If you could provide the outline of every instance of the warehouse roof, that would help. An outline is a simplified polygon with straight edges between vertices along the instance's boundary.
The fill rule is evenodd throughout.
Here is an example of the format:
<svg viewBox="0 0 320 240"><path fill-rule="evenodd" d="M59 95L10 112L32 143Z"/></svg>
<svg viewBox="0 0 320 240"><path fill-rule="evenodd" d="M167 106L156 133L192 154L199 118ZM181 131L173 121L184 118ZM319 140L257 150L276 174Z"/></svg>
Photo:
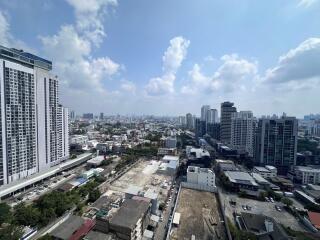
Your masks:
<svg viewBox="0 0 320 240"><path fill-rule="evenodd" d="M113 218L110 220L110 224L125 227L132 229L133 229L139 219L148 211L150 203L144 201L140 201L131 199L127 199L120 208L115 214Z"/></svg>

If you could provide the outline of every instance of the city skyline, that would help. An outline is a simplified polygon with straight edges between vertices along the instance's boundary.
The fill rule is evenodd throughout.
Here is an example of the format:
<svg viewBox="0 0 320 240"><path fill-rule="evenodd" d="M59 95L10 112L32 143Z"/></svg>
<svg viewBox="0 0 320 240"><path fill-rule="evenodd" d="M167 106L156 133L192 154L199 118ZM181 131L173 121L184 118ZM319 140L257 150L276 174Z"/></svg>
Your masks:
<svg viewBox="0 0 320 240"><path fill-rule="evenodd" d="M220 103L227 101L234 102L239 109L252 111L256 116L286 113L291 116L301 117L306 114L319 112L317 104L320 87L319 57L320 46L318 12L320 8L319 1L270 1L263 3L253 3L245 0L234 9L229 1L221 3L214 1L190 2L186 5L183 1L155 3L140 0L135 3L112 0L96 1L33 1L32 7L28 1L4 1L0 2L0 44L9 47L13 47L45 57L53 62L53 72L59 77L61 98L65 105L79 113L90 112L112 114L183 115L188 112L199 115L199 108L206 103L219 110Z"/></svg>

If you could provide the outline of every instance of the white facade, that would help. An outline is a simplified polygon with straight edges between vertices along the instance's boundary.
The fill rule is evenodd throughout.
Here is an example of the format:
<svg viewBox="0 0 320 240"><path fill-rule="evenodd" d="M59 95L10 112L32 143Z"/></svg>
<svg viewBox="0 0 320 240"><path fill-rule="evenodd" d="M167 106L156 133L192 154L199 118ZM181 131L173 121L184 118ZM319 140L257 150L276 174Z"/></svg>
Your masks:
<svg viewBox="0 0 320 240"><path fill-rule="evenodd" d="M71 136L70 140L70 144L76 144L85 145L87 144L89 140L88 136L84 135L75 135Z"/></svg>
<svg viewBox="0 0 320 240"><path fill-rule="evenodd" d="M267 166L263 167L256 166L253 168L253 172L256 173L260 174L263 178L267 178L276 177L277 175L277 169L275 167L271 166Z"/></svg>
<svg viewBox="0 0 320 240"><path fill-rule="evenodd" d="M177 140L176 137L167 137L165 141L165 147L168 148L176 148L177 144Z"/></svg>
<svg viewBox="0 0 320 240"><path fill-rule="evenodd" d="M50 72L52 66L51 62L30 54L0 46L0 133L1 137L0 158L0 186L42 171L47 169L59 162L58 153L63 146L65 149L64 153L68 155L69 147L68 138L59 138L58 131L58 81L56 76L52 76ZM68 120L65 120L64 127L61 132L67 134L68 130Z"/></svg>
<svg viewBox="0 0 320 240"><path fill-rule="evenodd" d="M207 123L218 123L218 113L217 109L210 109L209 111L208 109Z"/></svg>
<svg viewBox="0 0 320 240"><path fill-rule="evenodd" d="M207 121L208 119L208 113L210 109L210 106L208 105L203 105L201 108L201 121Z"/></svg>
<svg viewBox="0 0 320 240"><path fill-rule="evenodd" d="M320 182L320 168L318 168L310 166L296 166L294 169L296 179L301 181L303 185L304 184L319 184Z"/></svg>
<svg viewBox="0 0 320 240"><path fill-rule="evenodd" d="M239 112L233 113L231 119L231 143L232 147L238 150L243 150L247 152L251 156L253 156L254 146L254 135L257 122L256 118L254 118L252 112L250 111L241 111Z"/></svg>
<svg viewBox="0 0 320 240"><path fill-rule="evenodd" d="M190 183L199 185L204 186L215 187L215 175L213 171L207 168L201 168L194 166L189 166L187 170L187 182Z"/></svg>

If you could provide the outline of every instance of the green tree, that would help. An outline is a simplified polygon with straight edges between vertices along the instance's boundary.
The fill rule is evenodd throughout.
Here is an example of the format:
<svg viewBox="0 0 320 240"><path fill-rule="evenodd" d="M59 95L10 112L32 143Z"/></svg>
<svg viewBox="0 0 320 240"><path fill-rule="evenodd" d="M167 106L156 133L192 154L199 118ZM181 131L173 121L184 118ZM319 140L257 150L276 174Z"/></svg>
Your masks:
<svg viewBox="0 0 320 240"><path fill-rule="evenodd" d="M22 237L23 233L21 227L20 227L13 225L9 224L9 225L4 226L0 228L0 240L18 240Z"/></svg>
<svg viewBox="0 0 320 240"><path fill-rule="evenodd" d="M23 202L15 207L14 217L16 222L20 225L27 226L31 226L33 227L37 226L38 222L40 218L40 214L39 210L31 205L26 206Z"/></svg>
<svg viewBox="0 0 320 240"><path fill-rule="evenodd" d="M101 195L100 191L97 189L93 189L93 190L89 192L89 196L88 201L91 202L95 202Z"/></svg>
<svg viewBox="0 0 320 240"><path fill-rule="evenodd" d="M8 204L3 202L4 203L0 203L0 225L1 227L2 223L10 223L12 219L12 215L11 208Z"/></svg>
<svg viewBox="0 0 320 240"><path fill-rule="evenodd" d="M292 205L293 203L294 202L290 199L285 197L283 199L282 197L282 201L281 199L282 203L283 203L288 207Z"/></svg>

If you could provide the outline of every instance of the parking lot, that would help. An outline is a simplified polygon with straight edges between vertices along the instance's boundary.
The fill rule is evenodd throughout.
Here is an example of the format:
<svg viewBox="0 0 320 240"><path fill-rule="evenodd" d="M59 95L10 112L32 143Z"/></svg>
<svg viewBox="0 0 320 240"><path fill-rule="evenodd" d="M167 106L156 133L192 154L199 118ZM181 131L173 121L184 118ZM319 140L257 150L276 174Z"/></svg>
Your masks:
<svg viewBox="0 0 320 240"><path fill-rule="evenodd" d="M283 207L284 205L280 202L276 202L272 203L272 202L253 200L254 199L241 198L236 194L227 193L223 192L221 195L226 216L231 219L233 219L233 213L250 212L256 214L262 214L266 216L274 218L277 222L287 227L289 227L297 231L306 231L303 225L292 215L286 211ZM236 201L235 207L229 202ZM280 211L276 209L276 205L280 210Z"/></svg>

